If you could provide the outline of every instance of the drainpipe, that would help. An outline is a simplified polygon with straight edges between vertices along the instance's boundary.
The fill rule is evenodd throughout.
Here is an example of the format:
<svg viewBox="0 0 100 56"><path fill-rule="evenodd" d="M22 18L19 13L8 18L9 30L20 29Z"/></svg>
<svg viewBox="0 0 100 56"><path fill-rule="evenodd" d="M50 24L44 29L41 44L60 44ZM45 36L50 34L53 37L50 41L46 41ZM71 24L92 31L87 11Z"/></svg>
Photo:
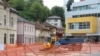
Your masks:
<svg viewBox="0 0 100 56"><path fill-rule="evenodd" d="M9 28L8 27L10 24L10 22L9 23L9 24L7 24L7 20L6 19L6 24L7 30L6 41L6 56L8 56L7 51L8 48L7 47L9 38L7 41L7 39L9 35L8 34L8 30ZM11 18L11 13L10 12L12 11L9 11L9 14L7 13L9 15L8 19L9 17L9 21L10 21L10 16Z"/></svg>

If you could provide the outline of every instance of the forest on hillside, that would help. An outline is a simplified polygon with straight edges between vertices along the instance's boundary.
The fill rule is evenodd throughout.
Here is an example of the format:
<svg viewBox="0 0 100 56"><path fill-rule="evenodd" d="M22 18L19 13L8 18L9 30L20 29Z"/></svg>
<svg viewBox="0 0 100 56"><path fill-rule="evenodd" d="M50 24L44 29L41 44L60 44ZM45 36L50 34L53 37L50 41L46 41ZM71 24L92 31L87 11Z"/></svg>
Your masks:
<svg viewBox="0 0 100 56"><path fill-rule="evenodd" d="M64 11L63 7L55 6L50 10L48 7L44 6L43 1L44 0L7 0L10 5L11 6L18 11L18 14L22 17L28 20L33 22L36 21L44 22L47 17L50 16L54 15L59 16L62 18L63 26L64 26L65 19L64 21L65 17L64 19ZM69 3L73 1L69 0L67 7L70 7L71 3Z"/></svg>

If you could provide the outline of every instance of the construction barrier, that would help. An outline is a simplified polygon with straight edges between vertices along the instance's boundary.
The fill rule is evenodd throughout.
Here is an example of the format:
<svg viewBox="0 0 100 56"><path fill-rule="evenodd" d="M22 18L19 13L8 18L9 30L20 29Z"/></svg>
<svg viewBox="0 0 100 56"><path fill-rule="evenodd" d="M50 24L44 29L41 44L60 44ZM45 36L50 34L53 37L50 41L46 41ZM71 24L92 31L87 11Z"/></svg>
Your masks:
<svg viewBox="0 0 100 56"><path fill-rule="evenodd" d="M5 49L2 51L0 51L0 56L49 56L47 55L51 56L54 55L52 56L57 56L58 53L59 55L63 56L64 53L72 53L74 52L81 53L79 52L84 53L88 53L99 52L100 50L100 43L96 44L94 43L90 43L76 44L72 44L57 46L53 46L52 48L45 50L40 50L44 48L43 45L44 44L39 43L35 43L33 44L25 44L11 45L5 45ZM64 54L67 55L68 56L68 54Z"/></svg>

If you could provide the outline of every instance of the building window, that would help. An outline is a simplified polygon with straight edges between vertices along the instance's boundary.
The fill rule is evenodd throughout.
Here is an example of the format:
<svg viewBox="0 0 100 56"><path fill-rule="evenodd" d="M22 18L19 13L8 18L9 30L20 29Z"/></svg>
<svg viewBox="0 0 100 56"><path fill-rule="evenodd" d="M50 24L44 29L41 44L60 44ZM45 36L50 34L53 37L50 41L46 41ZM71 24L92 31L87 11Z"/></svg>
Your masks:
<svg viewBox="0 0 100 56"><path fill-rule="evenodd" d="M30 33L31 31L31 25L30 27Z"/></svg>
<svg viewBox="0 0 100 56"><path fill-rule="evenodd" d="M29 26L27 26L27 32L29 32Z"/></svg>
<svg viewBox="0 0 100 56"><path fill-rule="evenodd" d="M32 33L33 31L33 26L32 28Z"/></svg>
<svg viewBox="0 0 100 56"><path fill-rule="evenodd" d="M14 44L14 34L10 34L10 44Z"/></svg>
<svg viewBox="0 0 100 56"><path fill-rule="evenodd" d="M54 23L54 26L57 26L57 23Z"/></svg>
<svg viewBox="0 0 100 56"><path fill-rule="evenodd" d="M6 5L5 7L4 5L4 9L7 9Z"/></svg>
<svg viewBox="0 0 100 56"><path fill-rule="evenodd" d="M24 30L26 33L26 26L24 26Z"/></svg>
<svg viewBox="0 0 100 56"><path fill-rule="evenodd" d="M12 28L14 24L13 20L14 21L13 17L11 17L11 24Z"/></svg>
<svg viewBox="0 0 100 56"><path fill-rule="evenodd" d="M72 10L74 11L83 10L94 9L98 7L98 4L90 4L92 5L87 5L74 7L73 8Z"/></svg>
<svg viewBox="0 0 100 56"><path fill-rule="evenodd" d="M33 39L29 38L29 43L33 42L31 40Z"/></svg>
<svg viewBox="0 0 100 56"><path fill-rule="evenodd" d="M69 29L90 29L90 23L88 22L79 22L75 23L69 23Z"/></svg>
<svg viewBox="0 0 100 56"><path fill-rule="evenodd" d="M92 16L96 17L100 17L100 13L94 13L96 14L91 14L79 15L74 15L73 18L84 17L88 17Z"/></svg>
<svg viewBox="0 0 100 56"><path fill-rule="evenodd" d="M56 19L53 21L57 22L59 20Z"/></svg>
<svg viewBox="0 0 100 56"><path fill-rule="evenodd" d="M6 25L6 15L4 15L4 25Z"/></svg>
<svg viewBox="0 0 100 56"><path fill-rule="evenodd" d="M69 23L69 29L74 29L74 24L73 23Z"/></svg>
<svg viewBox="0 0 100 56"><path fill-rule="evenodd" d="M8 43L7 42L7 36L8 35L4 34L4 44Z"/></svg>

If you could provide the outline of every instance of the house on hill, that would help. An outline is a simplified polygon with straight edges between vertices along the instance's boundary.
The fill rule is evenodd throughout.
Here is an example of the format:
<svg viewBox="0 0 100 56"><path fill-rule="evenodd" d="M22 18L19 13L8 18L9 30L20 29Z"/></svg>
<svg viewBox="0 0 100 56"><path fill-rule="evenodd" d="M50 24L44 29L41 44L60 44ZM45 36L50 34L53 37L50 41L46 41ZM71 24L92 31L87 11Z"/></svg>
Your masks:
<svg viewBox="0 0 100 56"><path fill-rule="evenodd" d="M62 26L61 18L58 16L49 16L48 18L47 16L46 22L58 28L61 28Z"/></svg>
<svg viewBox="0 0 100 56"><path fill-rule="evenodd" d="M50 24L55 27L56 27L56 33L55 31L56 36L61 37L64 35L64 30L62 26L61 18L58 16L49 16L46 20L46 22Z"/></svg>

